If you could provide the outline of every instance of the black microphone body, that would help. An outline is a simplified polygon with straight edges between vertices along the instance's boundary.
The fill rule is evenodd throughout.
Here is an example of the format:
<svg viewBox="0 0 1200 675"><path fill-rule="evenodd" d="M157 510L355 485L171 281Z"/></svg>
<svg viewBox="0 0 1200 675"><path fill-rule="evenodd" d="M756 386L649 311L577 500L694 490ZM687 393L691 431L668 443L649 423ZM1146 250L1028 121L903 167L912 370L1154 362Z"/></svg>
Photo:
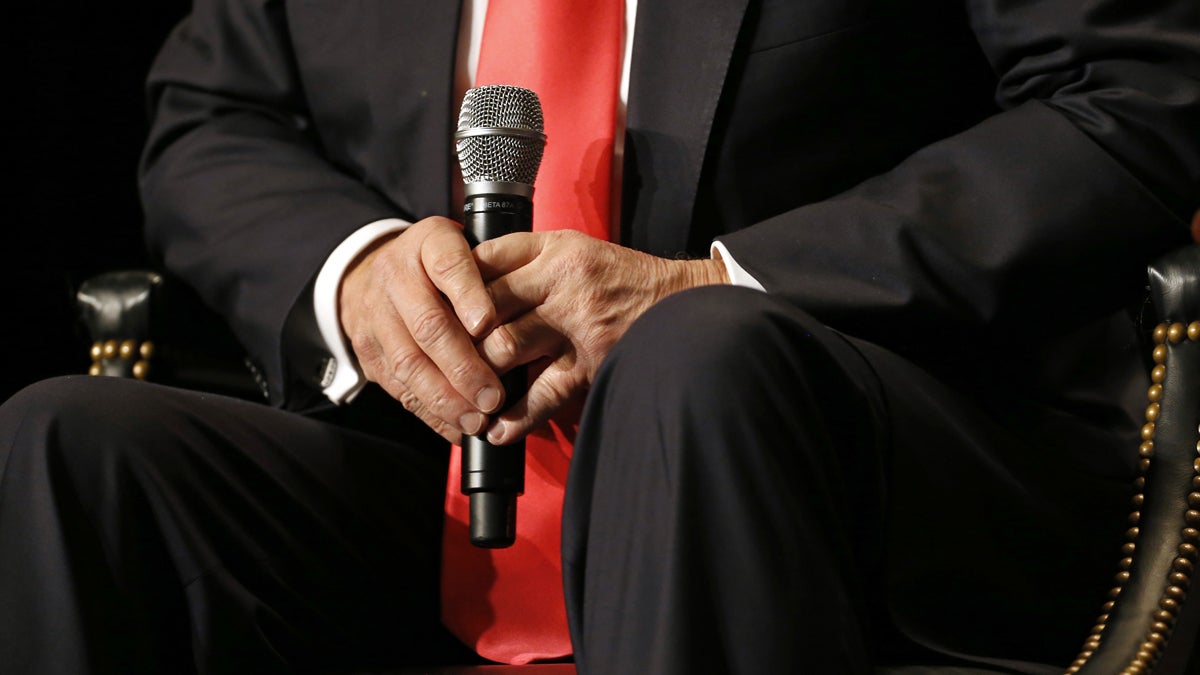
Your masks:
<svg viewBox="0 0 1200 675"><path fill-rule="evenodd" d="M512 545L515 541L516 499L524 490L525 444L523 439L512 444L501 446L492 444L481 436L464 436L462 444L462 491L469 496L470 515L469 536L473 545L489 548L500 548ZM484 241L516 232L531 232L532 203L528 197L515 194L491 193L469 196L466 201L464 211L464 232L472 248ZM524 394L527 386L527 369L522 366L510 370L501 377L507 403L511 403Z"/></svg>
<svg viewBox="0 0 1200 675"><path fill-rule="evenodd" d="M465 183L464 232L471 246L512 233L532 231L532 188L542 157L545 139L540 101L531 90L506 85L491 85L467 90L454 139ZM469 496L469 534L472 545L488 548L504 548L515 542L517 497L524 492L525 440L503 446L493 445L482 435L463 437L461 491ZM507 406L525 394L527 387L527 368L518 366L501 376Z"/></svg>

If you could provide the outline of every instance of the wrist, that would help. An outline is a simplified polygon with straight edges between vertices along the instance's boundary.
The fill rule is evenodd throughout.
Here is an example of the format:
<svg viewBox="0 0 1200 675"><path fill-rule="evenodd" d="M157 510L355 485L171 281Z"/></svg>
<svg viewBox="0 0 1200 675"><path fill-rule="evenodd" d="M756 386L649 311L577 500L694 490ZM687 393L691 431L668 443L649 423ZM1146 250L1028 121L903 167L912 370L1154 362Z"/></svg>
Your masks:
<svg viewBox="0 0 1200 675"><path fill-rule="evenodd" d="M661 260L667 282L663 287L668 294L696 287L710 285L728 285L730 281L724 265L720 260L706 259L692 259L688 260Z"/></svg>
<svg viewBox="0 0 1200 675"><path fill-rule="evenodd" d="M719 258L692 260L685 263L688 267L690 281L689 286L717 285L727 285L731 283L726 266Z"/></svg>

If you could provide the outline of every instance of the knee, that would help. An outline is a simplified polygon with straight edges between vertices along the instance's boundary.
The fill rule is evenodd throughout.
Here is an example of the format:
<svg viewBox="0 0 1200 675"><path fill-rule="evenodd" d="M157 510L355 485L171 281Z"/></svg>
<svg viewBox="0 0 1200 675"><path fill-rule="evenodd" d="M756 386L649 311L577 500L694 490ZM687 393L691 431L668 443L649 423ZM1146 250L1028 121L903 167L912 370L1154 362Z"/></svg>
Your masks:
<svg viewBox="0 0 1200 675"><path fill-rule="evenodd" d="M31 476L63 467L71 475L85 482L115 460L123 461L132 457L148 455L150 450L169 447L162 437L166 425L154 424L155 419L164 419L166 404L161 396L154 395L159 388L134 381L107 377L65 376L48 379L29 385L15 394L0 407L0 467L8 467L3 471L20 470Z"/></svg>
<svg viewBox="0 0 1200 675"><path fill-rule="evenodd" d="M876 426L882 418L876 375L848 341L806 313L775 296L750 289L716 286L694 289L669 296L638 319L610 352L594 383L585 418L589 433L620 439L622 444L632 444L639 429L654 429L663 437L674 435L668 447L683 448L694 445L683 440L698 435L756 436L765 434L810 435L833 425L861 426L855 420L869 420Z"/></svg>
<svg viewBox="0 0 1200 675"><path fill-rule="evenodd" d="M791 414L808 403L797 384L806 381L810 370L819 367L819 359L811 358L799 344L818 332L811 318L767 294L750 289L714 286L694 289L669 296L642 315L613 348L601 368L592 389L580 434L589 440L576 447L576 456L586 456L593 440L609 446L603 453L610 458L623 453L646 454L725 452L719 445L686 442L695 436L713 437L743 432L730 430L768 426L760 422ZM633 448L644 448L650 430L662 445L661 453L647 453Z"/></svg>
<svg viewBox="0 0 1200 675"><path fill-rule="evenodd" d="M51 432L56 437L70 441L87 440L93 445L111 435L127 436L134 429L144 428L143 421L160 413L162 397L154 395L158 388L134 381L115 378L71 375L44 380L30 385L19 391L0 408L0 427L7 437L19 437L38 432Z"/></svg>
<svg viewBox="0 0 1200 675"><path fill-rule="evenodd" d="M653 376L659 383L679 379L682 383L708 386L728 384L730 380L750 380L776 373L779 365L819 328L816 321L801 311L768 294L750 289L726 286L711 286L692 289L669 296L642 315L615 346L605 363L605 369L629 372L641 377Z"/></svg>

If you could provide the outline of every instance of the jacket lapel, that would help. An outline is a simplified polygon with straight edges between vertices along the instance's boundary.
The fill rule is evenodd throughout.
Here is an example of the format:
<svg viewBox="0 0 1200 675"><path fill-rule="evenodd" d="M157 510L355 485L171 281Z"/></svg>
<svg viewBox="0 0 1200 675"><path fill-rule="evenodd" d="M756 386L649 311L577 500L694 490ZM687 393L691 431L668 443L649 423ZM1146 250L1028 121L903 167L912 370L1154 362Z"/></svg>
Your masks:
<svg viewBox="0 0 1200 675"><path fill-rule="evenodd" d="M669 258L685 251L703 163L718 104L748 0L697 0L690 1L639 2L636 18L626 126L621 241L634 248Z"/></svg>

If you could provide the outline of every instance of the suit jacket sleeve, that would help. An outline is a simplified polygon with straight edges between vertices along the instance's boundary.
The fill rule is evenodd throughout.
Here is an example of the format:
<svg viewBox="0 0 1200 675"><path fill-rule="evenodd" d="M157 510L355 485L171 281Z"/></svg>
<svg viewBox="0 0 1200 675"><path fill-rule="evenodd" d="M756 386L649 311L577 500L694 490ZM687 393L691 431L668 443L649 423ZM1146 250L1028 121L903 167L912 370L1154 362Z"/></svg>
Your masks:
<svg viewBox="0 0 1200 675"><path fill-rule="evenodd" d="M1200 204L1200 5L1193 0L1172 0L1151 4L1104 0L1025 2L970 0L971 26L999 80L995 98L1003 111L964 131L917 151L893 169L826 200L804 206L720 238L740 264L773 293L781 294L838 328L914 354L1028 339L1064 331L1119 308L1144 286L1146 261L1186 240L1186 221Z"/></svg>
<svg viewBox="0 0 1200 675"><path fill-rule="evenodd" d="M148 77L151 128L139 175L151 253L169 270L195 287L207 303L228 319L256 366L265 372L271 402L297 408L320 400L316 373L294 373L284 354L285 326L294 309L308 310L307 303L299 301L327 256L347 235L368 222L402 214L377 192L326 159L310 121L296 67L291 60L283 3L270 0L196 2L190 16L169 36ZM293 393L283 383L300 380L311 382L306 391Z"/></svg>

